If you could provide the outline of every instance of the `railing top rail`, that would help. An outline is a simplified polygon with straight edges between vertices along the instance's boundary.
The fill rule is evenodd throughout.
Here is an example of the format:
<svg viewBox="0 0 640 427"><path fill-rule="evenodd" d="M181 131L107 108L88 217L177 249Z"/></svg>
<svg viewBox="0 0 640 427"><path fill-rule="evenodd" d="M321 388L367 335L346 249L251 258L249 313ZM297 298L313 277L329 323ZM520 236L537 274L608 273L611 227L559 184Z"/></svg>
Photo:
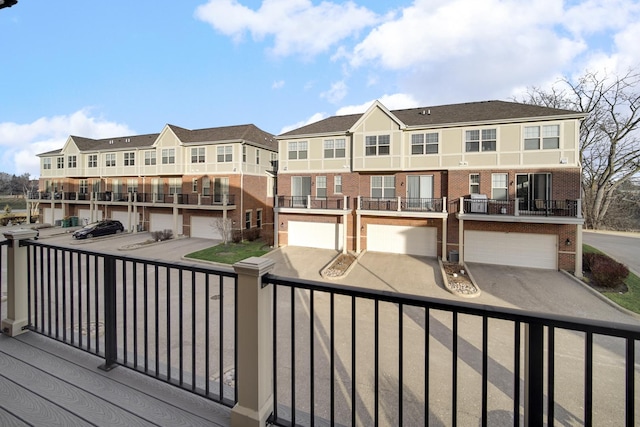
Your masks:
<svg viewBox="0 0 640 427"><path fill-rule="evenodd" d="M103 258L112 258L119 261L128 262L137 262L160 267L192 271L199 273L220 275L220 276L236 278L237 274L231 267L227 268L219 266L197 265L181 261L167 262L149 258L124 256L106 252L90 251L83 250L50 245L34 240L21 240L20 245L33 246L57 250L84 255L95 256Z"/></svg>
<svg viewBox="0 0 640 427"><path fill-rule="evenodd" d="M375 300L392 303L473 315L517 322L539 324L556 328L640 340L640 326L589 319L584 319L552 314L476 304L408 294L362 288L344 285L336 285L323 282L290 278L271 274L266 274L262 279L263 287L270 284L331 293L365 299Z"/></svg>

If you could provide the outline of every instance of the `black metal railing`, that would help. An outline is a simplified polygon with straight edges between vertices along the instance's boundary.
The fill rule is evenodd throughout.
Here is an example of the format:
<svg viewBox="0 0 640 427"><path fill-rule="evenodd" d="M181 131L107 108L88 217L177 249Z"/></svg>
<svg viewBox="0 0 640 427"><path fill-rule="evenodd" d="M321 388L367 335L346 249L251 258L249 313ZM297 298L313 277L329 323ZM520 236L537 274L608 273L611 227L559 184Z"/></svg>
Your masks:
<svg viewBox="0 0 640 427"><path fill-rule="evenodd" d="M479 199L463 199L463 204L464 213L475 214L498 215L540 216L563 217L578 217L578 200L525 200L521 199L515 200L502 200L478 198Z"/></svg>
<svg viewBox="0 0 640 427"><path fill-rule="evenodd" d="M30 328L37 332L104 358L106 370L117 364L122 365L232 407L237 400L233 378L236 364L236 313L235 308L237 277L232 271L218 270L177 263L169 263L97 253L45 245L39 242L28 241L28 292Z"/></svg>
<svg viewBox="0 0 640 427"><path fill-rule="evenodd" d="M276 425L427 425L533 425L574 423L585 425L637 425L635 414L635 349L640 340L640 327L578 319L400 294L267 275L263 278L263 286L274 286L273 327L273 377L274 413L271 420ZM619 410L603 411L612 395L620 405Z"/></svg>
<svg viewBox="0 0 640 427"><path fill-rule="evenodd" d="M360 199L360 209L364 210L385 211L428 212L442 212L443 208L443 199L439 198L384 198L362 197Z"/></svg>
<svg viewBox="0 0 640 427"><path fill-rule="evenodd" d="M323 209L336 209L340 210L349 209L350 205L350 200L348 196L345 203L345 197L331 197L321 198L302 196L277 196L277 207L290 208L300 208Z"/></svg>

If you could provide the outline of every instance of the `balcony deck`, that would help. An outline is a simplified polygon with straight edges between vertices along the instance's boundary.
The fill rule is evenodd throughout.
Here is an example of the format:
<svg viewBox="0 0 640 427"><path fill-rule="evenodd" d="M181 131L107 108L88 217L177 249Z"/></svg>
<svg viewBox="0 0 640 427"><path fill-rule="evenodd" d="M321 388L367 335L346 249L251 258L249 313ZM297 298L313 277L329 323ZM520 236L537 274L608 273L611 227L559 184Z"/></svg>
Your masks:
<svg viewBox="0 0 640 427"><path fill-rule="evenodd" d="M0 334L0 425L68 426L81 425L115 425L138 426L151 425L174 426L230 426L230 409L201 397L123 367L118 367L108 372L97 369L105 360L32 332L13 338Z"/></svg>

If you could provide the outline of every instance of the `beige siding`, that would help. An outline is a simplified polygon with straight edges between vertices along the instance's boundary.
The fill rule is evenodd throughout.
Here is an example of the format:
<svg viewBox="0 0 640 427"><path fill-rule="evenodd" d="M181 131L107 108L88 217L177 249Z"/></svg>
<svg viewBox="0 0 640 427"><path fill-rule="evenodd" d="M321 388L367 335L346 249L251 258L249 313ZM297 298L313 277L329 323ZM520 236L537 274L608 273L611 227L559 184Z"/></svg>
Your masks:
<svg viewBox="0 0 640 427"><path fill-rule="evenodd" d="M500 128L500 137L498 143L498 149L501 153L508 152L519 152L523 144L520 131L521 129L519 125L505 125Z"/></svg>

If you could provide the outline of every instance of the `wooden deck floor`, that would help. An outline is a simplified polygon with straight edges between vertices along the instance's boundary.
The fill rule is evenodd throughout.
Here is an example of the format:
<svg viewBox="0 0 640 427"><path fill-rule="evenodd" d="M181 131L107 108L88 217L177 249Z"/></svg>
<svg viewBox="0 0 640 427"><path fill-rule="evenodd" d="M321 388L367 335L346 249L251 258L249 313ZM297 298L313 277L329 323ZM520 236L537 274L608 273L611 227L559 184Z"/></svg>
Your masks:
<svg viewBox="0 0 640 427"><path fill-rule="evenodd" d="M82 425L111 426L230 426L230 409L123 367L118 367L107 373L97 368L102 364L102 359L31 332L15 338L0 335L0 426L78 426Z"/></svg>

